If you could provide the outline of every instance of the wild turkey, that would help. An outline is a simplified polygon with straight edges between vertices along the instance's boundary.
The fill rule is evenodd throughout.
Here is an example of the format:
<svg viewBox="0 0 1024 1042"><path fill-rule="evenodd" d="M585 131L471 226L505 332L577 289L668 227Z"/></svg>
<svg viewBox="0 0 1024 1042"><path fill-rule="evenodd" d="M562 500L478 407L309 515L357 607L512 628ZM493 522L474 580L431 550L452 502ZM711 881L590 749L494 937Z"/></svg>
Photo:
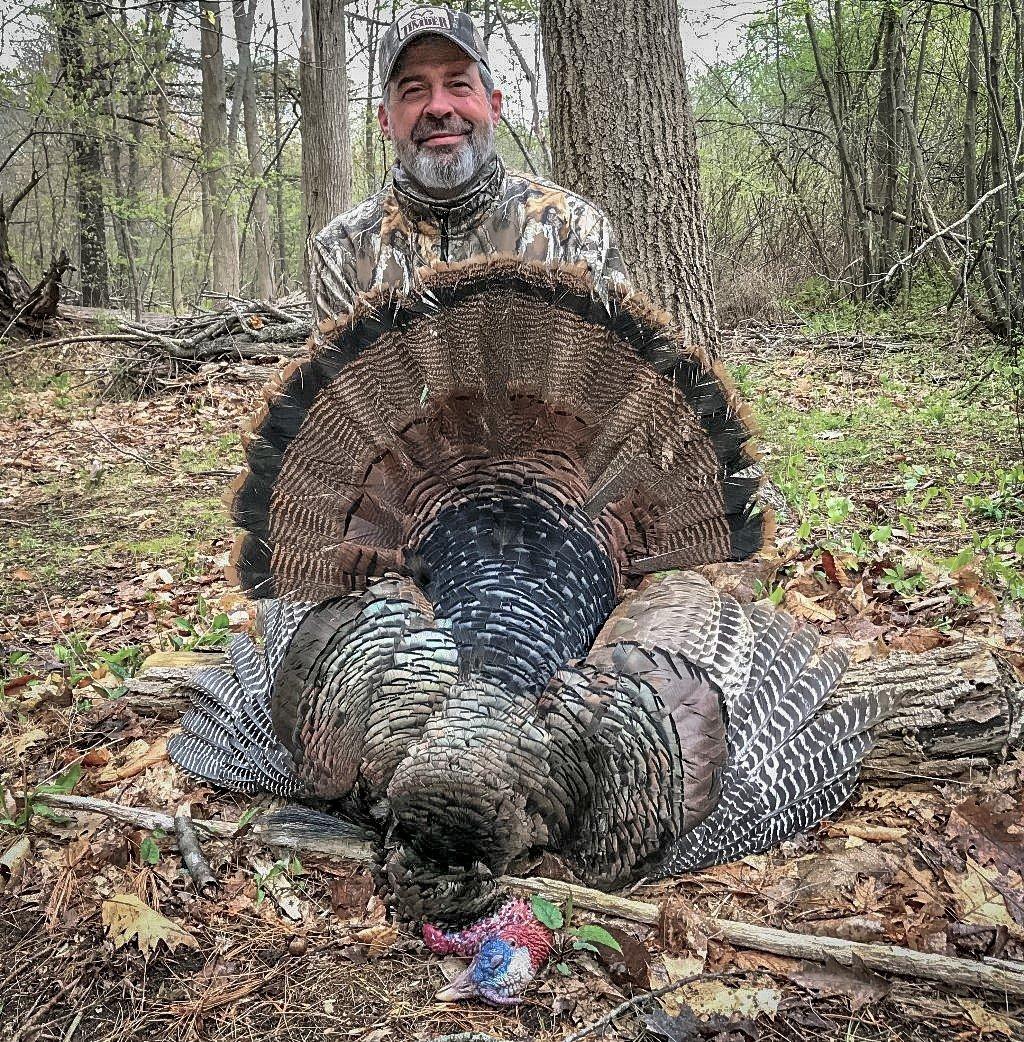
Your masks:
<svg viewBox="0 0 1024 1042"><path fill-rule="evenodd" d="M742 606L686 567L750 556L771 536L771 518L756 508L749 425L719 365L681 343L667 321L634 295L595 291L585 271L506 260L437 268L407 297L381 293L276 383L246 442L248 468L232 490L232 515L242 531L232 559L237 582L265 603L263 648L244 636L230 647L231 672L211 668L193 676L194 704L170 750L180 767L226 788L300 798L375 827L382 839L383 874L401 915L456 928L494 911L502 899L496 878L552 853L590 885L612 889L640 877L684 872L769 848L834 811L848 798L883 703L866 697L823 708L846 663L836 652L817 653L817 636L766 604ZM473 991L497 1002L513 996L547 948L519 902L466 933L424 929L435 949L477 953ZM480 938L511 931L527 939L502 954Z"/></svg>

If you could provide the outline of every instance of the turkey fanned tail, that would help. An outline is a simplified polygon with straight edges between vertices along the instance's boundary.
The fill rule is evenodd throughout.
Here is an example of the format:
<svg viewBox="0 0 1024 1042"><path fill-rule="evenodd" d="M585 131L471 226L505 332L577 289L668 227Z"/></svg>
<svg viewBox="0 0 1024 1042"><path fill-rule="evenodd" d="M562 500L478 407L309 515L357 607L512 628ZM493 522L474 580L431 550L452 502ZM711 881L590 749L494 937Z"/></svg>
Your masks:
<svg viewBox="0 0 1024 1042"><path fill-rule="evenodd" d="M302 786L295 776L293 758L274 733L271 716L273 679L292 637L312 605L267 600L263 617L264 645L262 649L247 634L235 638L228 650L228 668L210 667L196 671L188 678L192 708L182 717L182 731L170 740L168 750L171 760L182 769L199 778L232 791L290 796L299 794Z"/></svg>
<svg viewBox="0 0 1024 1042"><path fill-rule="evenodd" d="M721 776L719 801L711 814L670 848L663 871L674 874L708 867L767 850L826 818L849 799L858 779L860 762L872 746L871 730L891 709L890 699L880 696L858 696L837 704L825 705L848 664L845 655L831 649L817 654L818 636L812 629L795 629L792 618L761 603L744 607L753 635L748 682L723 686L727 723L728 762Z"/></svg>

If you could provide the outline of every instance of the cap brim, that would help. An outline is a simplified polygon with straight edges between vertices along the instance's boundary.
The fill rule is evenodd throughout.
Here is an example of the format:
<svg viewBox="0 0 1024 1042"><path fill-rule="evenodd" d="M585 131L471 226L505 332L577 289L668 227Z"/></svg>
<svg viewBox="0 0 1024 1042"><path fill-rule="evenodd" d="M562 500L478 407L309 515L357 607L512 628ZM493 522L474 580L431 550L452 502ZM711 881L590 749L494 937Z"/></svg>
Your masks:
<svg viewBox="0 0 1024 1042"><path fill-rule="evenodd" d="M471 60L481 62L489 68L487 59L471 48L463 41L457 38L453 33L436 26L426 26L410 33L403 42L401 47L395 55L381 81L382 88L388 84L401 57L407 47L418 38L430 35L440 36L450 41L462 50Z"/></svg>

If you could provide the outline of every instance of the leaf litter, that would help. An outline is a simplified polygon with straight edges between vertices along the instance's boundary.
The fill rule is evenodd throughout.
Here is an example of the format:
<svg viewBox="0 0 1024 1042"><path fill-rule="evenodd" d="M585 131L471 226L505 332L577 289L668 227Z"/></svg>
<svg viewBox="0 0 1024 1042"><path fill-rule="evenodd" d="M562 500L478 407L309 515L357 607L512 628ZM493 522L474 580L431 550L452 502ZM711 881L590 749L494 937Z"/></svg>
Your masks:
<svg viewBox="0 0 1024 1042"><path fill-rule="evenodd" d="M0 828L0 1025L25 1023L40 1002L54 1002L35 1038L62 1042L70 1029L105 1042L160 1036L176 1040L250 1038L428 1039L461 1031L556 1042L651 988L700 973L709 977L615 1019L603 1037L726 1040L763 1038L955 1039L1017 1037L1022 1009L989 996L940 996L928 985L883 979L862 967L809 963L724 945L706 925L717 916L805 932L976 958L1022 960L1022 754L964 784L921 780L897 788L867 783L841 818L785 849L681 879L643 886L636 896L672 910L659 929L600 920L618 946L573 953L512 1011L434 1004L446 970L407 930L392 927L365 868L313 857L276 862L249 837L203 842L223 890L215 900L195 894L171 836L92 815L68 817L27 805L23 796L42 784L169 811L189 798L197 815L237 820L250 804L181 778L166 760L165 741L181 710L135 673L151 652L213 648L252 623L248 606L222 577L231 532L219 496L240 461L235 432L256 403L264 371L237 378L227 366L214 366L164 393L110 402L26 387L5 411L12 467L0 477L0 512L15 533L0 550L4 696L0 701L0 817L28 822ZM1019 606L977 562L956 566L917 553L880 489L904 465L890 460L878 473L850 474L842 491L879 526L879 540L854 553L822 530L799 535L806 504L788 505L776 557L714 570L714 581L746 601L769 595L862 661L943 648L966 634L984 643L1024 680ZM752 352L782 389L792 365L802 367L791 401L805 410L820 386L805 375L828 357L766 358ZM829 427L807 453L835 454L844 442ZM929 538L953 539L952 529L931 528ZM575 912L573 927L595 922Z"/></svg>

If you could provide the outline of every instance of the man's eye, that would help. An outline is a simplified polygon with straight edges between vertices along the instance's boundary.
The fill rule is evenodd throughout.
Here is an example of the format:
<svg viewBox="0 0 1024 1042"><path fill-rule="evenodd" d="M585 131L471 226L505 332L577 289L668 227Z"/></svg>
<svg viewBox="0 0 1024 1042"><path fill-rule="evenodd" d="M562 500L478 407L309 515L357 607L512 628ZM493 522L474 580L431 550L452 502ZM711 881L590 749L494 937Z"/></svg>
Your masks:
<svg viewBox="0 0 1024 1042"><path fill-rule="evenodd" d="M402 95L403 100L415 96L423 91L423 85L410 85L403 90Z"/></svg>

